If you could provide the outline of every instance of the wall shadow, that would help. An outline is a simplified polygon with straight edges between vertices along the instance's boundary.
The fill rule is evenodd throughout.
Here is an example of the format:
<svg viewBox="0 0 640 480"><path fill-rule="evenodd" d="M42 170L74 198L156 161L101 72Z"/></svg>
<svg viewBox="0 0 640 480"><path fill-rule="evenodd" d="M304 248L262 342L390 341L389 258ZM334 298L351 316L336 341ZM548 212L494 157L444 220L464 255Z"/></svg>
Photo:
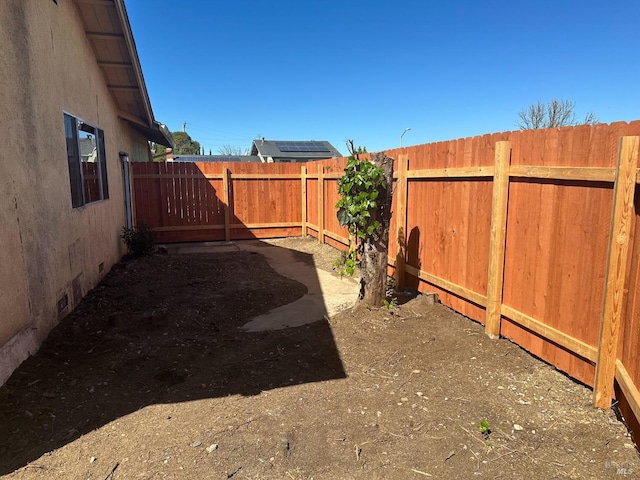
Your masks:
<svg viewBox="0 0 640 480"><path fill-rule="evenodd" d="M9 473L97 428L149 405L175 403L237 395L258 395L263 391L307 383L347 378L329 324L321 315L310 324L275 331L245 332L239 328L253 318L301 297L313 288L277 274L261 254L248 250L233 251L229 245L222 245L228 249L217 253L169 253L119 263L93 291L86 296L74 311L53 330L39 351L22 364L0 390L0 475ZM312 256L295 250L296 259L312 264Z"/></svg>

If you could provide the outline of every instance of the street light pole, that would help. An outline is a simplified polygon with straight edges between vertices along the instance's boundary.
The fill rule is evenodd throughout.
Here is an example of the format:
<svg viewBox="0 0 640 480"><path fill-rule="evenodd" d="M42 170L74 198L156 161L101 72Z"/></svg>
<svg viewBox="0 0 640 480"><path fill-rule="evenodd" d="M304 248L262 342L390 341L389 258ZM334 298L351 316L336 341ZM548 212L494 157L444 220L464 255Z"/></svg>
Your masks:
<svg viewBox="0 0 640 480"><path fill-rule="evenodd" d="M400 148L404 147L402 143L404 134L412 128L408 127L407 127L400 136Z"/></svg>

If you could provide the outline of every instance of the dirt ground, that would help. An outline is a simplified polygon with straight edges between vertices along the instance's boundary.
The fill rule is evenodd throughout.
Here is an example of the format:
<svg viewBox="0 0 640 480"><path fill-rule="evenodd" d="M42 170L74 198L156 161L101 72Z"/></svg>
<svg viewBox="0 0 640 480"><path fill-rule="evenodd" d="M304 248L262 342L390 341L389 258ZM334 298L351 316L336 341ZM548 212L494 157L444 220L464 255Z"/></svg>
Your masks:
<svg viewBox="0 0 640 480"><path fill-rule="evenodd" d="M623 424L611 413L592 408L592 392L506 340L491 341L480 326L422 295L396 308L354 309L303 327L249 334L237 328L256 316L301 297L307 290L302 284L274 273L261 254L242 252L156 255L119 264L53 332L41 350L23 364L0 390L0 478L110 480L141 479L423 479L427 478L574 479L640 478L640 458ZM300 251L298 257L329 270L338 252L311 239L284 239L269 244ZM491 432L481 433L480 422L486 421Z"/></svg>

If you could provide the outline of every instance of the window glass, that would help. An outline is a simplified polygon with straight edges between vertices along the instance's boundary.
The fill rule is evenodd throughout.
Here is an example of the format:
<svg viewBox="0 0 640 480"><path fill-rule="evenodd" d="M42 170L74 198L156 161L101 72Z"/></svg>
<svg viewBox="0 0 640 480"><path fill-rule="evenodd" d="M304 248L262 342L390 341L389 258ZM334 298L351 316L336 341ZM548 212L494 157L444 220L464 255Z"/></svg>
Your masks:
<svg viewBox="0 0 640 480"><path fill-rule="evenodd" d="M67 147L67 158L69 170L72 203L73 208L108 198L108 188L104 139L104 131L68 114L64 114L66 143Z"/></svg>
<svg viewBox="0 0 640 480"><path fill-rule="evenodd" d="M67 155L71 191L72 203L73 208L78 207L84 204L82 188L82 177L80 167L78 151L77 128L77 123L75 118L65 114L64 117Z"/></svg>
<svg viewBox="0 0 640 480"><path fill-rule="evenodd" d="M102 199L109 199L108 183L107 179L106 156L105 152L104 133L102 129L96 129L96 134L98 154L100 167L100 171L102 192Z"/></svg>
<svg viewBox="0 0 640 480"><path fill-rule="evenodd" d="M99 166L97 144L93 127L90 127L81 123L78 133L83 183L83 187L85 203L90 203L101 199L100 188L100 183L98 175Z"/></svg>

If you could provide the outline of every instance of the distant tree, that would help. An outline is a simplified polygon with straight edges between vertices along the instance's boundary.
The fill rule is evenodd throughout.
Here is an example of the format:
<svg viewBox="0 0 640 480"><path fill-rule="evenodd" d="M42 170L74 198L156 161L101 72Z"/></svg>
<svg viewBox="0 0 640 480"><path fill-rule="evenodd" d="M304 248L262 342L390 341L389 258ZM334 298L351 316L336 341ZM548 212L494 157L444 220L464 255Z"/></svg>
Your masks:
<svg viewBox="0 0 640 480"><path fill-rule="evenodd" d="M582 122L578 122L575 110L575 102L555 98L545 104L540 100L518 113L519 121L516 122L516 126L522 130L552 128L567 126L584 125L584 124L593 125L599 121L593 112L588 112Z"/></svg>
<svg viewBox="0 0 640 480"><path fill-rule="evenodd" d="M367 151L366 145L365 147L359 146L356 151L359 154L369 153Z"/></svg>
<svg viewBox="0 0 640 480"><path fill-rule="evenodd" d="M192 139L187 133L182 131L172 132L173 137L175 142L174 154L179 155L198 155L200 152L201 146L199 142Z"/></svg>
<svg viewBox="0 0 640 480"><path fill-rule="evenodd" d="M218 150L218 151L220 155L235 156L239 156L243 155L243 149L240 147L234 146L227 144L221 146Z"/></svg>
<svg viewBox="0 0 640 480"><path fill-rule="evenodd" d="M173 153L177 155L199 155L201 152L201 147L199 142L192 140L190 136L185 132L181 131L171 132L175 143L175 147ZM159 144L151 144L150 147L153 153L153 160L159 162L166 161L166 147ZM204 148L202 148L202 154L204 154Z"/></svg>
<svg viewBox="0 0 640 480"><path fill-rule="evenodd" d="M153 161L160 162L165 161L166 159L166 153L167 147L164 147L166 146L155 143L151 145L151 146Z"/></svg>

